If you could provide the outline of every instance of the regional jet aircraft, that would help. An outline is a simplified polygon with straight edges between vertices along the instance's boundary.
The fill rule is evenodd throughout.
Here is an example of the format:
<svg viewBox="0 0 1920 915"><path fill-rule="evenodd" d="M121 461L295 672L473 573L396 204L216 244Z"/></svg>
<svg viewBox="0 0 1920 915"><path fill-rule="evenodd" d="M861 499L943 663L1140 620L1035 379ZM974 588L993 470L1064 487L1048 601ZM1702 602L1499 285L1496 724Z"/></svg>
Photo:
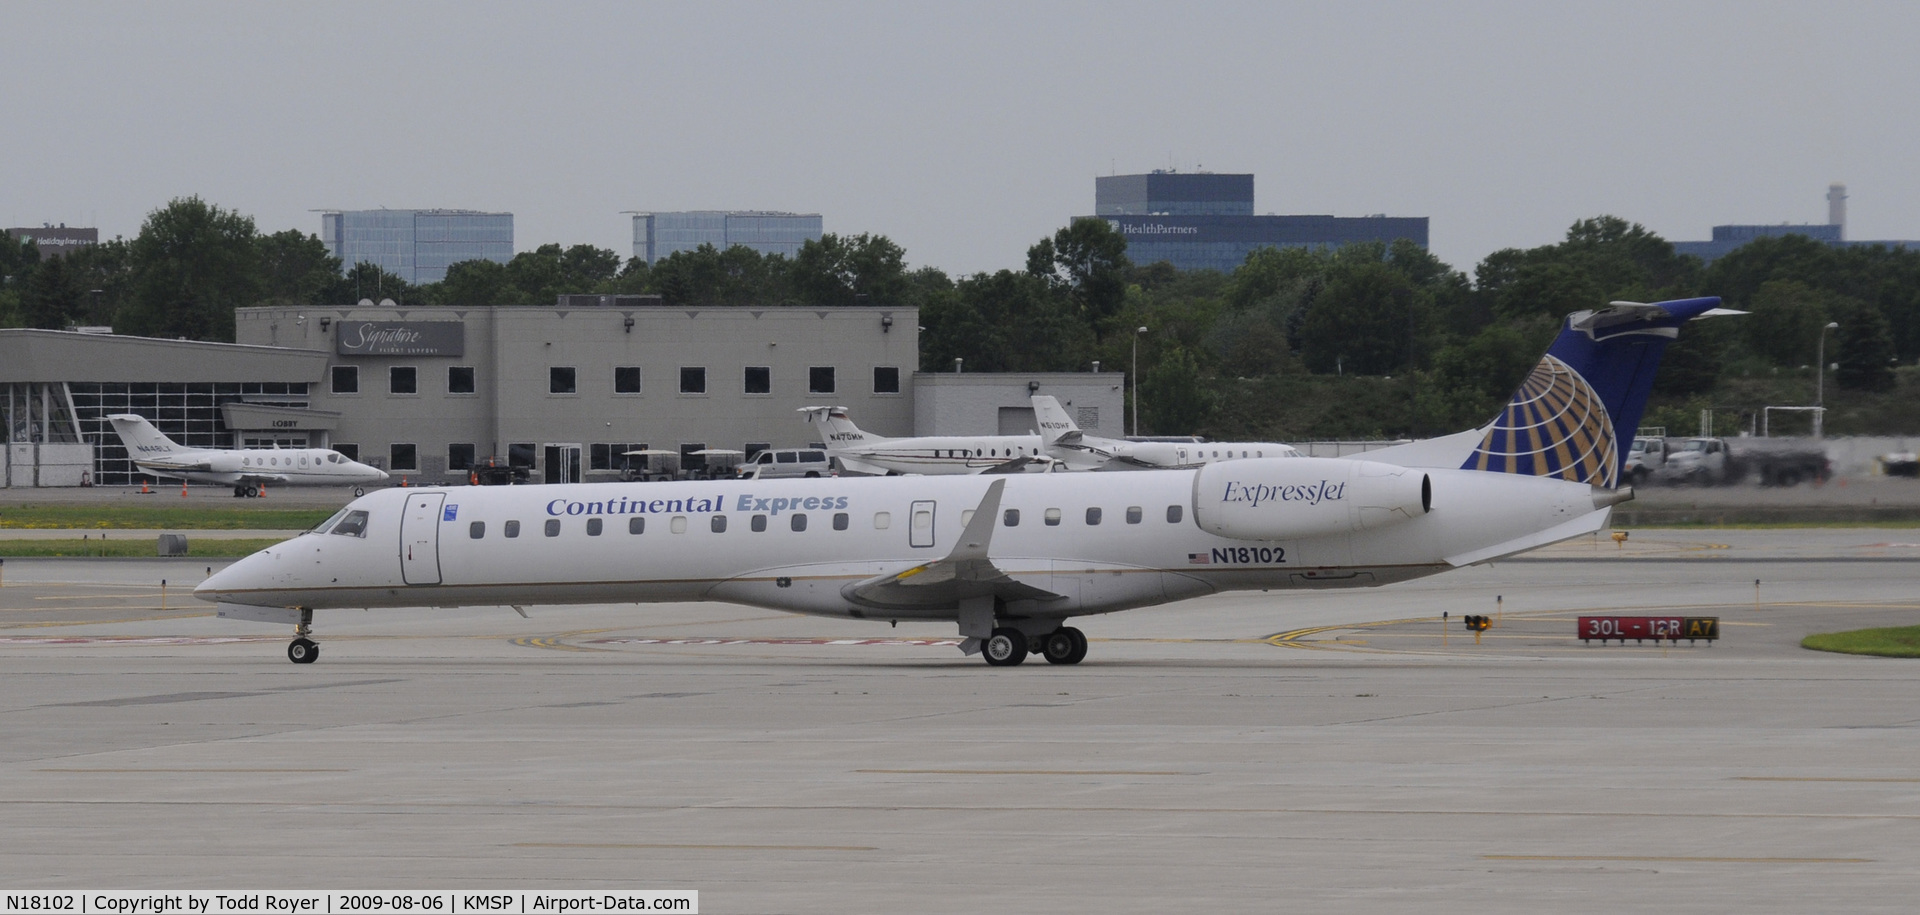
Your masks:
<svg viewBox="0 0 1920 915"><path fill-rule="evenodd" d="M1167 469L1193 467L1224 460L1299 456L1298 451L1290 445L1268 442L1206 442L1136 441L1085 435L1054 396L1032 395L1031 400L1043 443L1043 454L1073 469Z"/></svg>
<svg viewBox="0 0 1920 915"><path fill-rule="evenodd" d="M720 481L386 490L357 499L312 532L239 560L195 590L225 617L292 624L291 660L310 663L319 648L310 638L314 609L716 600L826 617L956 622L964 651L997 666L1018 664L1034 652L1057 664L1076 664L1087 654L1087 639L1069 620L1229 590L1352 588L1397 582L1499 558L1606 528L1612 505L1632 497L1619 483L1624 448L1637 427L1660 355L1687 320L1721 312L1714 297L1577 312L1498 416L1477 429L1346 458L1254 458L1152 472Z"/></svg>
<svg viewBox="0 0 1920 915"><path fill-rule="evenodd" d="M935 436L890 438L869 433L855 426L844 406L814 406L799 408L809 421L822 425L822 439L831 456L838 459L844 470L869 474L906 473L929 475L973 474L1022 470L1041 456L1041 438L1036 434L1005 436Z"/></svg>
<svg viewBox="0 0 1920 915"><path fill-rule="evenodd" d="M355 485L355 496L364 494L362 485L387 480L386 472L349 459L332 449L318 448L284 449L196 449L178 445L138 414L116 414L107 417L136 467L151 475L232 485L236 496L257 496L264 484L325 485Z"/></svg>

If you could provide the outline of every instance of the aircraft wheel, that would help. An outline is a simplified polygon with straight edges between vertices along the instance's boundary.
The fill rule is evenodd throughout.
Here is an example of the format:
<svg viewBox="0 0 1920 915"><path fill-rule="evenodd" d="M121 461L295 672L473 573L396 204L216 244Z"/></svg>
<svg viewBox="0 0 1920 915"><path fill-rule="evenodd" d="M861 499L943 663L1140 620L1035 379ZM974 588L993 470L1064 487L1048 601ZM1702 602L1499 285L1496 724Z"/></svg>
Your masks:
<svg viewBox="0 0 1920 915"><path fill-rule="evenodd" d="M246 487L238 485L236 485L233 492L233 496L237 498L247 496Z"/></svg>
<svg viewBox="0 0 1920 915"><path fill-rule="evenodd" d="M1042 652L1048 662L1054 664L1068 664L1073 663L1076 648L1085 643L1075 641L1068 627L1063 627L1046 636L1042 641Z"/></svg>
<svg viewBox="0 0 1920 915"><path fill-rule="evenodd" d="M1085 658L1088 652L1088 640L1082 631L1072 627L1063 627L1063 631L1069 634L1074 641L1075 645L1073 652L1066 663L1071 664L1078 664Z"/></svg>
<svg viewBox="0 0 1920 915"><path fill-rule="evenodd" d="M319 654L319 646L311 640L304 638L297 638L288 646L287 653L289 660L297 664L308 664L314 662Z"/></svg>
<svg viewBox="0 0 1920 915"><path fill-rule="evenodd" d="M982 655L988 665L995 666L1014 666L1023 662L1029 652L1026 637L1020 630L1008 627L994 629L982 648Z"/></svg>
<svg viewBox="0 0 1920 915"><path fill-rule="evenodd" d="M356 497L364 496L364 487L355 486L353 490L353 495Z"/></svg>

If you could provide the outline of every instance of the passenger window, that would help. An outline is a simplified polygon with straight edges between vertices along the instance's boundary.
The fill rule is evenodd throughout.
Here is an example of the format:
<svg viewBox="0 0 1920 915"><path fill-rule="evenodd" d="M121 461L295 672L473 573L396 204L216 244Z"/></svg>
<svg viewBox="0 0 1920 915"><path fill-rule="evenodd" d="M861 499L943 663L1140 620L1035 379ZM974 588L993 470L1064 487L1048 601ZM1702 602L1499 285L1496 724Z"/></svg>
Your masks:
<svg viewBox="0 0 1920 915"><path fill-rule="evenodd" d="M362 510L356 510L347 514L332 530L331 534L350 536L361 538L365 537L369 517L367 512Z"/></svg>
<svg viewBox="0 0 1920 915"><path fill-rule="evenodd" d="M675 534L682 534L686 532L688 525L686 516L673 516L670 520L670 531Z"/></svg>
<svg viewBox="0 0 1920 915"><path fill-rule="evenodd" d="M1043 518L1044 524L1048 526L1057 526L1061 523L1062 514L1061 510L1057 508L1049 508L1044 511Z"/></svg>
<svg viewBox="0 0 1920 915"><path fill-rule="evenodd" d="M790 525L791 530L795 532L802 532L807 529L808 521L808 516L804 514L796 514L791 516Z"/></svg>
<svg viewBox="0 0 1920 915"><path fill-rule="evenodd" d="M789 451L776 452L775 457L777 463L786 464L796 463L798 458L797 453Z"/></svg>
<svg viewBox="0 0 1920 915"><path fill-rule="evenodd" d="M469 531L470 538L476 540L485 538L485 522L481 521L470 522Z"/></svg>
<svg viewBox="0 0 1920 915"><path fill-rule="evenodd" d="M1166 512L1166 516L1168 523L1179 523L1182 518L1182 506L1177 505L1169 505Z"/></svg>
<svg viewBox="0 0 1920 915"><path fill-rule="evenodd" d="M590 536L601 536L603 529L603 519L597 518L589 518L586 523L586 533Z"/></svg>
<svg viewBox="0 0 1920 915"><path fill-rule="evenodd" d="M517 520L509 520L504 523L503 530L504 537L510 539L517 538L520 533L521 523Z"/></svg>
<svg viewBox="0 0 1920 915"><path fill-rule="evenodd" d="M1097 507L1088 507L1085 514L1086 524L1090 526L1096 526L1101 523L1102 515L1102 510Z"/></svg>
<svg viewBox="0 0 1920 915"><path fill-rule="evenodd" d="M753 532L764 532L767 528L767 516L763 514L756 514L751 516L750 527Z"/></svg>
<svg viewBox="0 0 1920 915"><path fill-rule="evenodd" d="M848 529L849 525L849 515L846 513L836 513L833 517L833 529L837 531L843 531Z"/></svg>
<svg viewBox="0 0 1920 915"><path fill-rule="evenodd" d="M1012 527L1018 526L1020 519L1020 511L1017 509L1005 509L1003 516L1003 526Z"/></svg>
<svg viewBox="0 0 1920 915"><path fill-rule="evenodd" d="M1137 524L1141 523L1143 516L1143 509L1139 506L1130 506L1126 509L1125 516L1125 521L1129 524Z"/></svg>
<svg viewBox="0 0 1920 915"><path fill-rule="evenodd" d="M716 514L711 517L710 522L710 528L713 533L724 533L727 528L727 515Z"/></svg>
<svg viewBox="0 0 1920 915"><path fill-rule="evenodd" d="M876 530L887 530L890 526L890 512L876 512L873 519L873 525Z"/></svg>
<svg viewBox="0 0 1920 915"><path fill-rule="evenodd" d="M974 509L967 509L962 511L961 516L961 521L963 530L969 524L976 513Z"/></svg>
<svg viewBox="0 0 1920 915"><path fill-rule="evenodd" d="M644 533L645 527L645 518L640 516L636 516L629 519L628 527L630 535L639 535Z"/></svg>
<svg viewBox="0 0 1920 915"><path fill-rule="evenodd" d="M561 529L561 523L559 519L549 519L545 522L544 529L544 534L548 537L557 537Z"/></svg>
<svg viewBox="0 0 1920 915"><path fill-rule="evenodd" d="M826 462L828 459L825 452L817 451L806 451L800 453L801 462Z"/></svg>

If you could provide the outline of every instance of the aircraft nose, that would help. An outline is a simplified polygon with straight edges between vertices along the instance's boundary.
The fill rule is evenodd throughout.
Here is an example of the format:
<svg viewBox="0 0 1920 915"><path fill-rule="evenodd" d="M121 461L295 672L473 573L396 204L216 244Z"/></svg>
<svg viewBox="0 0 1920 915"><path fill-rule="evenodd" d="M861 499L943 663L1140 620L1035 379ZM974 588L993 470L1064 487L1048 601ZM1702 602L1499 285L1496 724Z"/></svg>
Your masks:
<svg viewBox="0 0 1920 915"><path fill-rule="evenodd" d="M194 589L194 597L209 602L217 602L225 596L239 591L258 590L267 584L266 566L273 561L266 551L261 551L236 561L205 580Z"/></svg>

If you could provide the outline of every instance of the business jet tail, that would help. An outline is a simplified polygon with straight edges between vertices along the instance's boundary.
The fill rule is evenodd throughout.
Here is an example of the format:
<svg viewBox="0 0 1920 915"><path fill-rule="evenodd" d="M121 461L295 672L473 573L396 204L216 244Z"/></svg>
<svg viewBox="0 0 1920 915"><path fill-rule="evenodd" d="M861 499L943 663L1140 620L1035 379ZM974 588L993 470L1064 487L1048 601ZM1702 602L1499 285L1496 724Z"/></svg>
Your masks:
<svg viewBox="0 0 1920 915"><path fill-rule="evenodd" d="M142 417L134 414L116 414L106 417L121 440L131 458L136 458L167 455L185 450Z"/></svg>

